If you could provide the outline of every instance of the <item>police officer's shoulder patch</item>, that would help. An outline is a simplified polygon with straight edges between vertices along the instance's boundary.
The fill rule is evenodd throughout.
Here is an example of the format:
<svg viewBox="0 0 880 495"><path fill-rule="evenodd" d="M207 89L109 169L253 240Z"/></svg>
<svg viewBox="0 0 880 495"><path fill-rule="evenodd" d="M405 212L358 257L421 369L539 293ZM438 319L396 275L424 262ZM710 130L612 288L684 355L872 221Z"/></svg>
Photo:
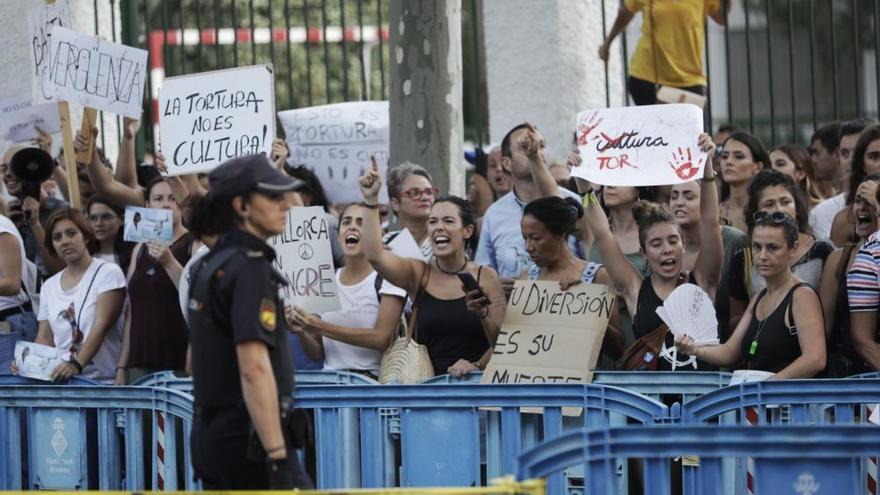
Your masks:
<svg viewBox="0 0 880 495"><path fill-rule="evenodd" d="M272 300L265 298L263 298L260 303L259 318L260 323L264 329L271 332L275 330L277 325L276 306Z"/></svg>

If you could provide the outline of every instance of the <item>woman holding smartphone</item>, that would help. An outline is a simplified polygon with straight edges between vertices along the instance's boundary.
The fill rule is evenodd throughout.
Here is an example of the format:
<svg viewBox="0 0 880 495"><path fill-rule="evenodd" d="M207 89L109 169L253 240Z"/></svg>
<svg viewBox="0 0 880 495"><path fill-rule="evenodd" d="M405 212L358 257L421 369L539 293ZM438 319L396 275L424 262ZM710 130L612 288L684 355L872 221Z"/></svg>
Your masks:
<svg viewBox="0 0 880 495"><path fill-rule="evenodd" d="M503 319L504 299L497 273L492 268L481 266L467 260L465 253L467 245L472 242L475 230L475 216L469 202L454 196L443 196L436 199L430 210L428 221L428 235L433 251L433 257L427 262L420 259L402 258L385 249L382 245L378 198L381 181L375 161L370 171L359 179L365 211L362 240L369 262L380 275L394 285L405 289L414 301L415 325L414 340L426 346L436 374L448 373L457 377L472 371L482 370L488 362ZM459 272L465 272L475 279L479 287L465 292Z"/></svg>

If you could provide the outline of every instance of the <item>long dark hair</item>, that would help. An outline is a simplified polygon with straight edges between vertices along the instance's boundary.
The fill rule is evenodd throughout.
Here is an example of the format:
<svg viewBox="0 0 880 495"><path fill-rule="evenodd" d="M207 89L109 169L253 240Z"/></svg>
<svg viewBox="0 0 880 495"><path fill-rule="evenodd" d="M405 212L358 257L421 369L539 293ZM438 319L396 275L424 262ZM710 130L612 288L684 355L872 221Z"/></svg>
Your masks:
<svg viewBox="0 0 880 495"><path fill-rule="evenodd" d="M728 142L735 141L742 143L748 148L752 156L753 161L761 165L761 170L765 170L771 168L771 164L768 151L760 139L752 134L745 132L735 132L726 139L723 146L726 148ZM730 187L726 182L722 181L721 194L721 201L727 200L730 195Z"/></svg>
<svg viewBox="0 0 880 495"><path fill-rule="evenodd" d="M860 136L854 149L851 165L849 188L845 204L850 205L853 203L858 187L864 180L867 175L865 168L864 157L868 147L873 141L880 139L880 125L874 125L865 129Z"/></svg>
<svg viewBox="0 0 880 495"><path fill-rule="evenodd" d="M478 241L478 237L476 227L476 215L469 201L457 196L451 195L443 195L436 198L431 208L440 203L451 203L457 207L459 212L459 216L462 223L463 227L474 226L474 232L472 236L464 241L465 254L471 259L475 251Z"/></svg>
<svg viewBox="0 0 880 495"><path fill-rule="evenodd" d="M86 214L90 216L91 207L96 204L101 204L112 210L120 220L120 226L115 237L113 246L114 252L122 269L127 270L131 259L134 243L129 243L124 241L124 208L103 196L95 195L89 199L86 210Z"/></svg>
<svg viewBox="0 0 880 495"><path fill-rule="evenodd" d="M754 177L748 187L748 200L743 212L746 223L751 231L753 227L753 215L760 210L759 204L761 195L767 187L782 186L794 197L796 212L795 220L801 233L811 233L811 228L808 219L808 208L802 192L791 177L772 169L770 170L763 170Z"/></svg>
<svg viewBox="0 0 880 495"><path fill-rule="evenodd" d="M575 232L577 220L583 217L584 211L582 205L572 197L562 198L555 196L549 196L536 199L527 204L523 211L523 215L531 215L543 224L546 229L554 235L564 237Z"/></svg>

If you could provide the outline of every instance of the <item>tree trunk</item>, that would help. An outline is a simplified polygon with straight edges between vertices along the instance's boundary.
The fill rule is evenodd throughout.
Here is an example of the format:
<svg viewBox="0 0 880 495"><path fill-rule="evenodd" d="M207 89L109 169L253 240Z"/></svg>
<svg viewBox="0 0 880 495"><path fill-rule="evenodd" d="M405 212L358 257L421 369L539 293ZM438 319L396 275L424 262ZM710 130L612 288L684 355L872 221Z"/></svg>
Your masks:
<svg viewBox="0 0 880 495"><path fill-rule="evenodd" d="M431 173L434 185L444 193L462 195L464 191L462 92L461 19L461 0L391 0L389 20L390 26L390 167L408 161L422 165Z"/></svg>

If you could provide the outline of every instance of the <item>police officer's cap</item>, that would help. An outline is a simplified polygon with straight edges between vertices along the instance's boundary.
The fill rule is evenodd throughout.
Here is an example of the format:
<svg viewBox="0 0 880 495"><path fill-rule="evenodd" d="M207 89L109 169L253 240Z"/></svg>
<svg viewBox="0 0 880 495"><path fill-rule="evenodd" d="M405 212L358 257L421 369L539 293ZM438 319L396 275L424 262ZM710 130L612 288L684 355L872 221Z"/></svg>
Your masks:
<svg viewBox="0 0 880 495"><path fill-rule="evenodd" d="M224 163L210 172L209 181L212 195L218 197L225 197L229 198L251 192L260 192L272 195L292 191L301 186L302 181L281 173L270 164L265 154L259 154L234 158Z"/></svg>

